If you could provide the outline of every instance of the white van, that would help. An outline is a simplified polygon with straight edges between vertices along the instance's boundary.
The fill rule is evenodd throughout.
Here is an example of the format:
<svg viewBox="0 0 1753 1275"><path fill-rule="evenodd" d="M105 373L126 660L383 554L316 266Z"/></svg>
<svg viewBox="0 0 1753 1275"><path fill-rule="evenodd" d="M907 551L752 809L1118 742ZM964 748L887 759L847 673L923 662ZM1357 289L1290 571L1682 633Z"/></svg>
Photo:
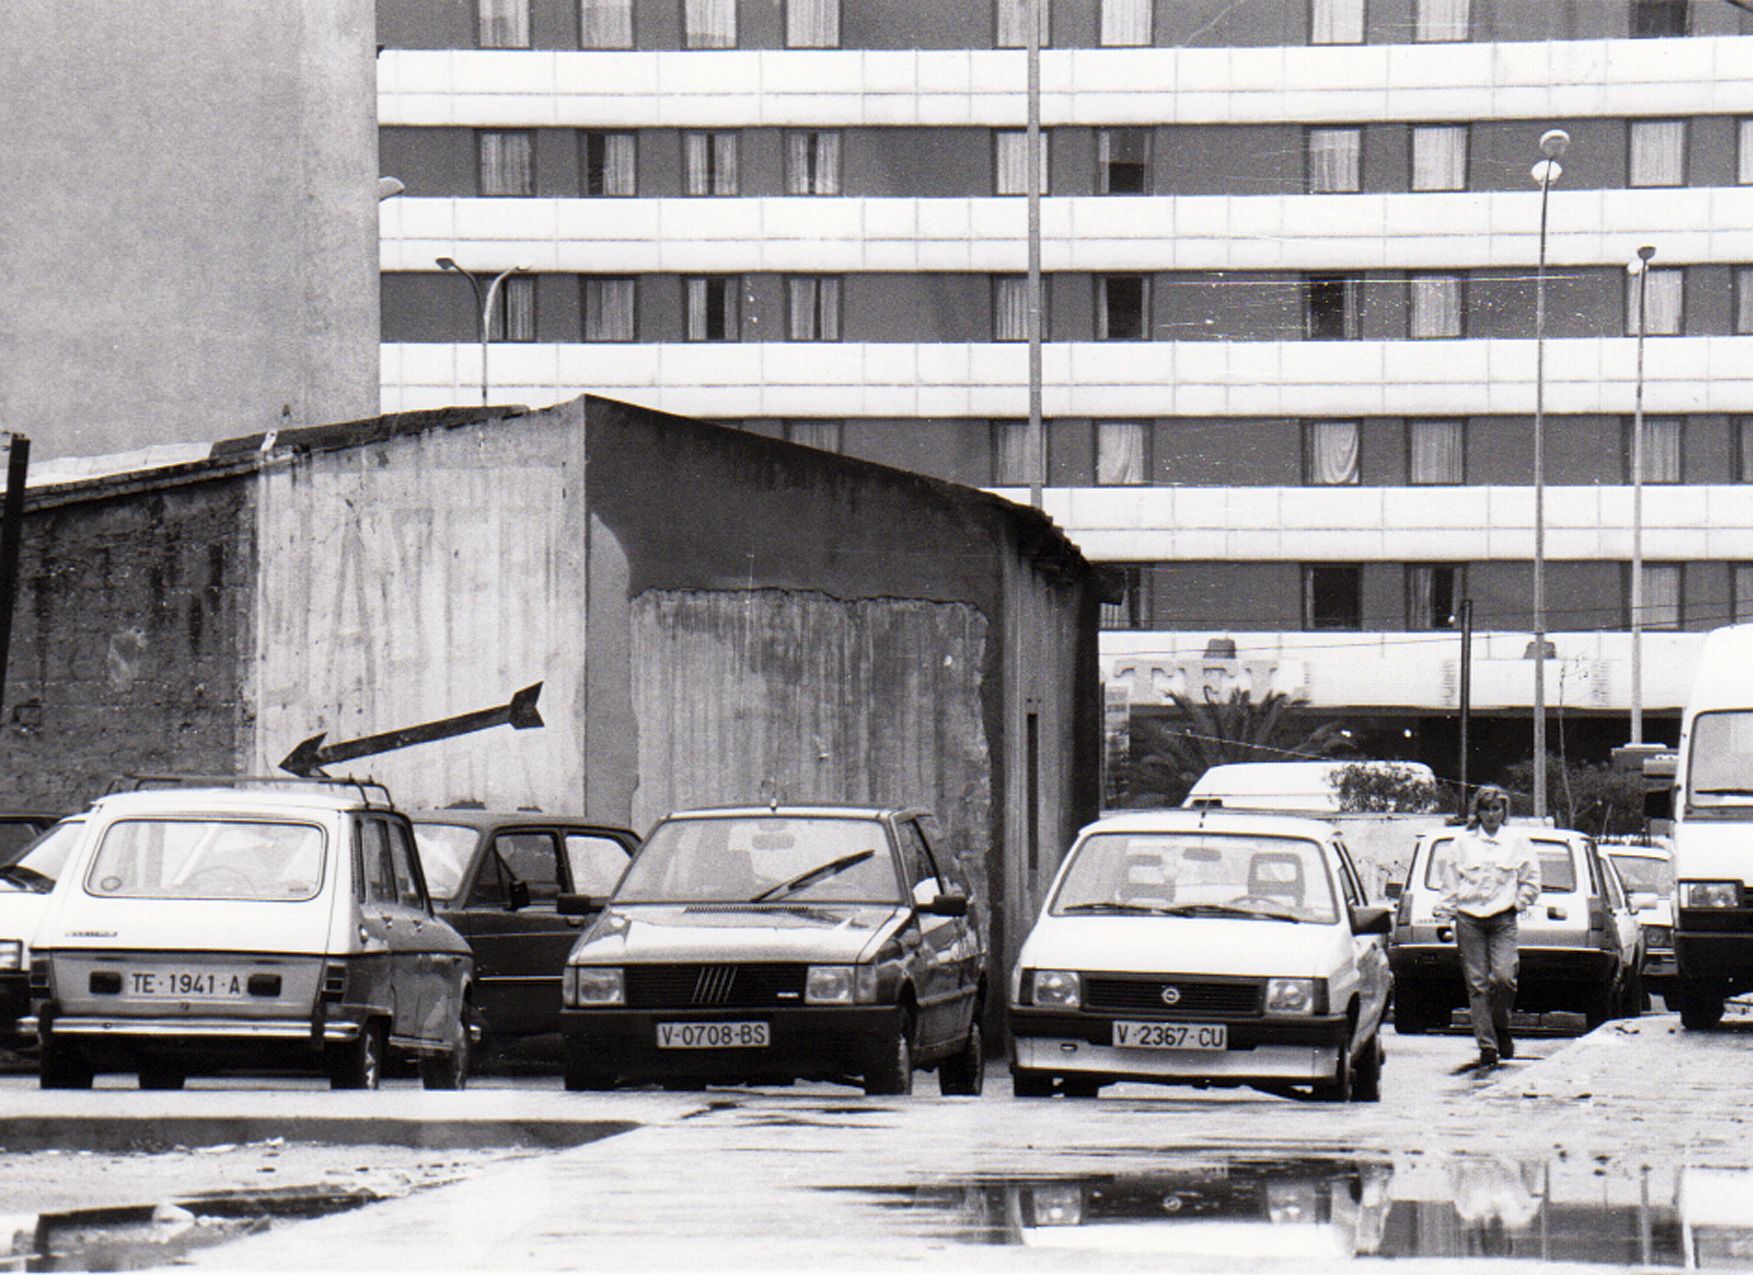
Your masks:
<svg viewBox="0 0 1753 1275"><path fill-rule="evenodd" d="M1417 761L1354 760L1232 763L1212 766L1196 781L1183 803L1184 807L1214 807L1320 815L1336 813L1341 809L1337 782L1341 772L1354 768L1368 769L1409 783L1436 784L1436 776L1429 766Z"/></svg>
<svg viewBox="0 0 1753 1275"><path fill-rule="evenodd" d="M1725 998L1753 989L1753 623L1716 629L1706 636L1684 717L1672 798L1675 888L1674 943L1678 972L1675 986L1683 1025L1694 1030L1713 1027L1722 1019Z"/></svg>

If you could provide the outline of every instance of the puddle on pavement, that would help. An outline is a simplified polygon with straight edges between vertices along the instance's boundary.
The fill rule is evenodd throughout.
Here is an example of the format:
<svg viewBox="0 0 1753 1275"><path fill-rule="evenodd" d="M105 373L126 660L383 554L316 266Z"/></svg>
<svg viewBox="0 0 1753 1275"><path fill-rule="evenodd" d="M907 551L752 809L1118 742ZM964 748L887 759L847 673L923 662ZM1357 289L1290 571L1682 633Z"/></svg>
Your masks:
<svg viewBox="0 0 1753 1275"><path fill-rule="evenodd" d="M370 1191L251 1192L193 1197L154 1205L89 1208L0 1218L0 1243L10 1227L10 1246L0 1254L0 1271L116 1271L155 1268L175 1263L191 1252L268 1229L277 1221L304 1220L352 1210L382 1198Z"/></svg>
<svg viewBox="0 0 1753 1275"><path fill-rule="evenodd" d="M1501 1258L1614 1266L1746 1269L1753 1266L1753 1168L1624 1169L1564 1160L1525 1161L1487 1156L1405 1159L1185 1157L1161 1153L1149 1170L1068 1176L988 1178L915 1186L851 1188L931 1234L966 1243L1128 1253L1263 1259Z"/></svg>

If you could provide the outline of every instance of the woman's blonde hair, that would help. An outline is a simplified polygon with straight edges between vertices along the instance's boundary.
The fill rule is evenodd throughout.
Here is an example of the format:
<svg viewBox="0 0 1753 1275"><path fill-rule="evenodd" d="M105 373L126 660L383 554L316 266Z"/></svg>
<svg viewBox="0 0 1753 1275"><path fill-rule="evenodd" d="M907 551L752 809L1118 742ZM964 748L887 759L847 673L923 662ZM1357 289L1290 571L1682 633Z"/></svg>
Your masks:
<svg viewBox="0 0 1753 1275"><path fill-rule="evenodd" d="M1510 808L1510 801L1507 791L1495 785L1482 785L1475 793L1471 803L1468 825L1469 829L1478 827L1480 823L1480 812L1482 807L1489 804L1502 805L1507 820Z"/></svg>

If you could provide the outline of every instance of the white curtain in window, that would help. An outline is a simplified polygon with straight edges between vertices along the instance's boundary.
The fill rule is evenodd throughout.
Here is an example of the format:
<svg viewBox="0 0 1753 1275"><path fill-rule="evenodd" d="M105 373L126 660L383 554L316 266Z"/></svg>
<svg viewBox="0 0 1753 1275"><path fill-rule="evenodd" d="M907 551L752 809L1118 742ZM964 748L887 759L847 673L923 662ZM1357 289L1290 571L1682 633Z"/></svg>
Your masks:
<svg viewBox="0 0 1753 1275"><path fill-rule="evenodd" d="M1466 189L1468 129L1463 126L1416 126L1413 131L1413 161L1412 188L1417 191L1457 191Z"/></svg>
<svg viewBox="0 0 1753 1275"><path fill-rule="evenodd" d="M1676 417L1654 417L1646 416L1643 423L1643 481L1647 483L1666 484L1679 484L1682 480L1682 421ZM1628 452L1635 459L1635 438ZM1634 418L1632 425L1633 432L1636 427Z"/></svg>
<svg viewBox="0 0 1753 1275"><path fill-rule="evenodd" d="M998 341L1023 341L1028 339L1028 297L1027 276L994 276L993 283L993 340Z"/></svg>
<svg viewBox="0 0 1753 1275"><path fill-rule="evenodd" d="M1407 567L1407 622L1410 629L1450 629L1457 625L1456 604L1463 572L1461 568L1452 565L1412 564Z"/></svg>
<svg viewBox="0 0 1753 1275"><path fill-rule="evenodd" d="M1146 482L1147 426L1144 422L1098 422L1096 426L1096 481L1098 485L1140 485Z"/></svg>
<svg viewBox="0 0 1753 1275"><path fill-rule="evenodd" d="M1645 628L1678 629L1681 619L1681 567L1677 564L1645 564L1643 574L1642 621Z"/></svg>
<svg viewBox="0 0 1753 1275"><path fill-rule="evenodd" d="M581 37L579 46L584 49L629 49L633 47L632 0L580 0Z"/></svg>
<svg viewBox="0 0 1753 1275"><path fill-rule="evenodd" d="M585 194L592 196L630 197L636 194L636 141L633 133L586 133L584 142Z"/></svg>
<svg viewBox="0 0 1753 1275"><path fill-rule="evenodd" d="M1030 0L996 0L996 46L1002 48L1024 48L1028 43L1027 22ZM1051 0L1039 0L1038 21L1040 47L1049 47Z"/></svg>
<svg viewBox="0 0 1753 1275"><path fill-rule="evenodd" d="M1364 12L1364 0L1312 0L1311 44L1350 44L1363 42Z"/></svg>
<svg viewBox="0 0 1753 1275"><path fill-rule="evenodd" d="M685 193L689 195L735 195L738 189L737 134L730 132L703 133L693 132L684 134L685 175Z"/></svg>
<svg viewBox="0 0 1753 1275"><path fill-rule="evenodd" d="M1340 193L1355 192L1360 189L1361 134L1357 128L1314 128L1308 134L1309 158L1309 190L1314 193Z"/></svg>
<svg viewBox="0 0 1753 1275"><path fill-rule="evenodd" d="M1744 335L1753 334L1753 266L1742 266L1735 269L1734 324L1734 330L1736 334Z"/></svg>
<svg viewBox="0 0 1753 1275"><path fill-rule="evenodd" d="M527 132L484 131L479 135L480 191L483 196L527 196L533 194L533 177L530 136Z"/></svg>
<svg viewBox="0 0 1753 1275"><path fill-rule="evenodd" d="M1410 481L1414 484L1432 484L1455 485L1463 481L1463 462L1464 435L1463 422L1456 420L1413 420L1409 427Z"/></svg>
<svg viewBox="0 0 1753 1275"><path fill-rule="evenodd" d="M1636 187L1678 186L1683 184L1686 125L1684 120L1635 121L1631 124L1629 185Z"/></svg>
<svg viewBox="0 0 1753 1275"><path fill-rule="evenodd" d="M737 301L739 281L733 278L691 278L686 281L687 313L687 339L692 341L738 340L738 310Z"/></svg>
<svg viewBox="0 0 1753 1275"><path fill-rule="evenodd" d="M1741 184L1753 184L1753 118L1740 120L1738 131L1739 136L1738 151L1737 182Z"/></svg>
<svg viewBox="0 0 1753 1275"><path fill-rule="evenodd" d="M636 280L611 277L607 279L587 279L585 287L585 340L590 341L631 341L635 339L635 314Z"/></svg>
<svg viewBox="0 0 1753 1275"><path fill-rule="evenodd" d="M1152 0L1101 0L1101 20L1100 43L1104 46L1150 46L1153 41L1152 18Z"/></svg>
<svg viewBox="0 0 1753 1275"><path fill-rule="evenodd" d="M1462 336L1462 279L1454 275L1415 275L1410 278L1410 337L1417 339L1456 338Z"/></svg>
<svg viewBox="0 0 1753 1275"><path fill-rule="evenodd" d="M1466 41L1469 36L1470 0L1417 0L1416 24L1414 38L1419 42Z"/></svg>
<svg viewBox="0 0 1753 1275"><path fill-rule="evenodd" d="M1310 423L1308 431L1309 463L1309 482L1314 485L1353 485L1359 482L1360 423L1356 421L1318 421Z"/></svg>
<svg viewBox="0 0 1753 1275"><path fill-rule="evenodd" d="M788 133L786 139L786 179L787 195L838 195L840 191L841 151L841 135L833 131L803 131Z"/></svg>
<svg viewBox="0 0 1753 1275"><path fill-rule="evenodd" d="M993 455L992 479L995 486L1027 486L1045 477L1038 464L1038 451L1030 446L1031 439L1028 421L994 420L991 424Z"/></svg>
<svg viewBox="0 0 1753 1275"><path fill-rule="evenodd" d="M792 420L785 423L785 435L788 441L826 451L839 452L841 447L842 422L834 420Z"/></svg>
<svg viewBox="0 0 1753 1275"><path fill-rule="evenodd" d="M496 295L489 325L489 340L511 342L532 341L536 338L535 315L536 290L534 277L529 275L512 275L503 280Z"/></svg>
<svg viewBox="0 0 1753 1275"><path fill-rule="evenodd" d="M1001 130L995 134L995 193L999 195L1026 195L1027 154L1028 149L1026 132L1021 130ZM1049 165L1049 135L1044 130L1040 136L1040 160L1039 173L1041 194L1047 194Z"/></svg>
<svg viewBox="0 0 1753 1275"><path fill-rule="evenodd" d="M1736 564L1733 569L1733 623L1743 623L1753 620L1753 564Z"/></svg>
<svg viewBox="0 0 1753 1275"><path fill-rule="evenodd" d="M480 48L497 48L516 49L529 47L530 37L528 0L478 0L478 43Z"/></svg>
<svg viewBox="0 0 1753 1275"><path fill-rule="evenodd" d="M788 338L797 341L839 341L840 282L837 278L800 276L788 280Z"/></svg>
<svg viewBox="0 0 1753 1275"><path fill-rule="evenodd" d="M840 42L840 17L839 0L786 0L787 46L793 48L837 48Z"/></svg>
<svg viewBox="0 0 1753 1275"><path fill-rule="evenodd" d="M1684 271L1680 269L1646 269L1642 276L1644 288L1644 330L1647 335L1678 335L1681 331L1684 297ZM1637 330L1637 276L1627 276L1627 335L1635 334Z"/></svg>
<svg viewBox="0 0 1753 1275"><path fill-rule="evenodd" d="M735 48L737 44L736 0L684 0L685 45L691 49Z"/></svg>

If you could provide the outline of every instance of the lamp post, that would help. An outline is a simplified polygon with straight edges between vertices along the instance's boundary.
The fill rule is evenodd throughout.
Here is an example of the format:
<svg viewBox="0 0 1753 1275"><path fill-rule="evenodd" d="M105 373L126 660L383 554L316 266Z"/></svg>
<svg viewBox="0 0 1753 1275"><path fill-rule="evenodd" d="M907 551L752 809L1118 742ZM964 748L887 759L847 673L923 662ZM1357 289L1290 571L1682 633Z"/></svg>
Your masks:
<svg viewBox="0 0 1753 1275"><path fill-rule="evenodd" d="M1630 598L1631 656L1631 700L1630 743L1635 746L1643 744L1642 633L1643 584L1642 515L1644 457L1644 349L1648 264L1655 254L1654 246L1645 245L1638 248L1625 269L1636 282L1636 369L1632 455L1633 506L1632 560Z"/></svg>
<svg viewBox="0 0 1753 1275"><path fill-rule="evenodd" d="M498 273L484 288L480 276L460 266L452 257L438 257L435 262L442 270L459 274L467 280L474 294L478 311L478 334L481 353L481 401L483 406L487 406L489 393L488 356L491 310L498 290L506 278L513 274L528 272L529 267L521 263Z"/></svg>
<svg viewBox="0 0 1753 1275"><path fill-rule="evenodd" d="M1026 28L1027 115L1026 119L1027 261L1026 292L1029 389L1028 449L1030 458L1030 505L1037 509L1043 508L1043 492L1047 476L1045 429L1043 415L1043 368L1041 222L1040 168L1041 164L1040 91L1040 18L1044 0L1027 0L1023 10Z"/></svg>
<svg viewBox="0 0 1753 1275"><path fill-rule="evenodd" d="M1558 161L1568 148L1569 135L1561 129L1551 129L1542 135L1538 145L1544 157L1530 171L1541 192L1536 290L1534 453L1534 559L1533 592L1534 620L1533 749L1534 817L1543 818L1547 812L1545 690L1546 637L1544 523L1544 349L1546 298L1546 256L1549 188L1563 173Z"/></svg>

